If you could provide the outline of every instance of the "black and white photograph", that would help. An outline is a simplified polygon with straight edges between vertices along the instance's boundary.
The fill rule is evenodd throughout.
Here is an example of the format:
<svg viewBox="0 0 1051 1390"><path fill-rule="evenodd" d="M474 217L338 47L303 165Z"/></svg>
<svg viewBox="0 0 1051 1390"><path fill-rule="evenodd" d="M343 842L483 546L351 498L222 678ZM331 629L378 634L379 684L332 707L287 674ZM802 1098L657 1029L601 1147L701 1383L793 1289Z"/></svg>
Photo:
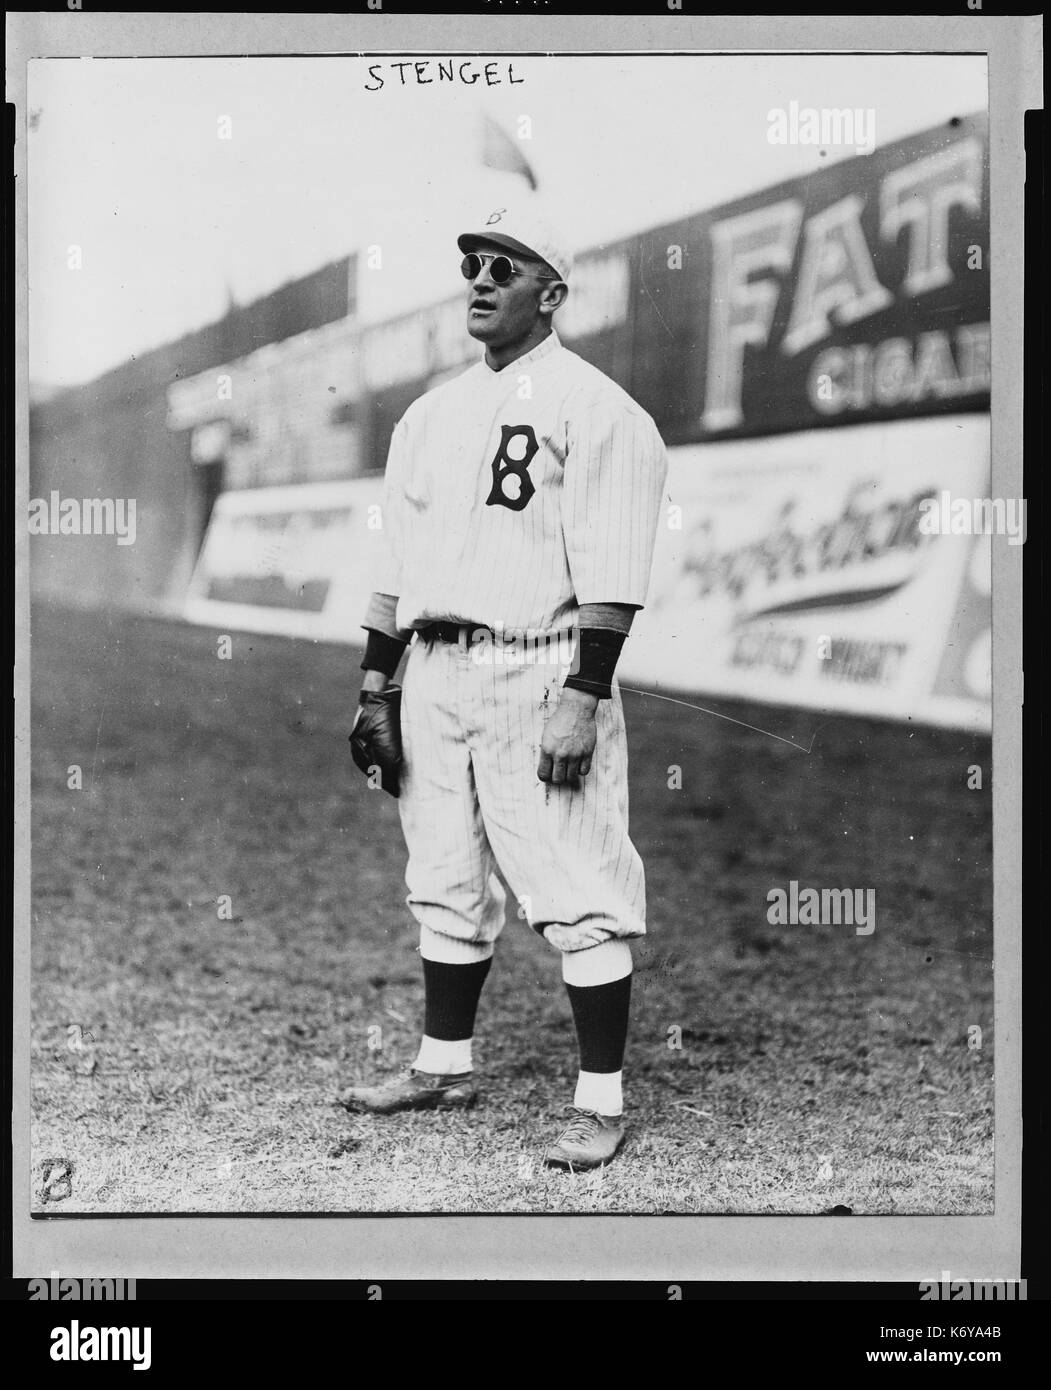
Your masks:
<svg viewBox="0 0 1051 1390"><path fill-rule="evenodd" d="M28 523L20 523L32 791L24 805L29 901L29 1186L14 1201L38 1223L55 1217L258 1216L994 1217L997 1212L997 1050L1011 1021L994 1011L994 959L1018 924L994 915L993 742L999 718L1015 726L1021 694L993 692L993 565L1017 610L1026 500L998 489L991 412L1000 347L992 330L990 64L984 51L571 51L447 46L431 43L365 51L31 59L25 71Z"/></svg>

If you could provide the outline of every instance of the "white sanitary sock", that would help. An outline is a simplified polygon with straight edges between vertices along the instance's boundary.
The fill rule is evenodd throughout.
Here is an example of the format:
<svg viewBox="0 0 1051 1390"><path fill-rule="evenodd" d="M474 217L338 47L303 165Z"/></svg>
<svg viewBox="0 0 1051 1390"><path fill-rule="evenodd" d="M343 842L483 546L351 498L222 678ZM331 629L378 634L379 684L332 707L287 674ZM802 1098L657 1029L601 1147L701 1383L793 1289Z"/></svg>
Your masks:
<svg viewBox="0 0 1051 1390"><path fill-rule="evenodd" d="M581 1070L578 1075L578 1080L573 1104L578 1108L593 1111L604 1117L619 1117L623 1111L622 1072L610 1073L592 1073Z"/></svg>
<svg viewBox="0 0 1051 1390"><path fill-rule="evenodd" d="M451 1041L434 1039L423 1034L418 1054L412 1065L414 1069L433 1074L455 1075L472 1071L472 1039Z"/></svg>

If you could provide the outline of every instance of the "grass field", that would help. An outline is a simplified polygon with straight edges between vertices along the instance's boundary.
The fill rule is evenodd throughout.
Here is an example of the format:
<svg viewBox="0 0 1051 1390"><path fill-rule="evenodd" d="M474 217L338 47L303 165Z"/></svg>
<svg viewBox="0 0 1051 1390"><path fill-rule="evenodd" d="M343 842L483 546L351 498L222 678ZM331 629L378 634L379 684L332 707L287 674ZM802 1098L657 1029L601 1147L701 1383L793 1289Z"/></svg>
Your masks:
<svg viewBox="0 0 1051 1390"><path fill-rule="evenodd" d="M365 787L345 742L359 684L356 650L235 634L231 660L219 660L211 629L39 608L33 611L33 1209L38 1212L417 1211L783 1213L978 1213L992 1211L992 1064L991 823L989 793L966 790L968 764L990 765L989 739L885 723L719 703L720 713L808 746L810 752L727 719L628 692L633 836L647 864L650 936L638 951L626 1080L632 1135L618 1160L594 1176L546 1172L537 1161L575 1081L575 1041L556 954L517 920L509 920L483 1000L475 1049L483 1100L470 1114L351 1117L331 1104L342 1084L391 1072L412 1056L422 1015L420 971L403 882L404 850L394 801ZM766 893L794 879L807 886L874 888L877 925L867 938L847 926L770 926ZM682 790L668 790L669 765L682 766ZM984 1029L981 1049L967 1045L972 1024ZM83 788L69 789L70 766L82 768Z"/></svg>

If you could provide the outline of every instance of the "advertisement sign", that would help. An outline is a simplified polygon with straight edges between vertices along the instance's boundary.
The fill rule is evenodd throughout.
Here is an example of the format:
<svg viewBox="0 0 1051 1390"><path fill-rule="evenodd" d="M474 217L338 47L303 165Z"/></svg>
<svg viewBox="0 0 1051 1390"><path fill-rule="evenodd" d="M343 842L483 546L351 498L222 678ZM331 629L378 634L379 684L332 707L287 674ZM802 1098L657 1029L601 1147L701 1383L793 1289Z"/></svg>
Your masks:
<svg viewBox="0 0 1051 1390"><path fill-rule="evenodd" d="M987 123L983 116L962 118L701 214L641 235L636 276L630 392L654 416L667 442L672 444L988 408L990 383L988 246L989 236Z"/></svg>
<svg viewBox="0 0 1051 1390"><path fill-rule="evenodd" d="M650 597L632 632L619 668L623 683L872 715L989 727L989 592L981 583L980 536L931 533L923 526L929 503L947 491L957 498L980 498L989 488L989 418L962 416L902 423L877 430L860 427L672 450L667 516L659 534ZM953 655L961 630L969 640L965 659Z"/></svg>
<svg viewBox="0 0 1051 1390"><path fill-rule="evenodd" d="M371 588L381 527L381 478L345 482L226 492L217 501L186 599L184 617L217 627L354 643L364 641L360 625Z"/></svg>
<svg viewBox="0 0 1051 1390"><path fill-rule="evenodd" d="M253 488L355 476L361 469L361 444L354 418L360 394L357 328L350 320L343 320L312 330L293 339L269 345L237 361L172 384L167 393L167 422L170 430L189 430L192 462L223 462L226 489Z"/></svg>

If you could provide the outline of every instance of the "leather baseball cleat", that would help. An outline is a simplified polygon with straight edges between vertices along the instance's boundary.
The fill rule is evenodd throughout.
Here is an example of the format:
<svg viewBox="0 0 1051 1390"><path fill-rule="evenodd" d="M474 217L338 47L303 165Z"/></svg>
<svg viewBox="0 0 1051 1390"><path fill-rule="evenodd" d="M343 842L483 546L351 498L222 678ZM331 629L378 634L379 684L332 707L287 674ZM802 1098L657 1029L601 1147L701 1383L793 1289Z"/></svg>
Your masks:
<svg viewBox="0 0 1051 1390"><path fill-rule="evenodd" d="M573 1117L555 1143L548 1150L545 1156L545 1164L577 1170L590 1169L608 1162L615 1156L626 1135L626 1126L621 1117L608 1117L570 1105Z"/></svg>
<svg viewBox="0 0 1051 1390"><path fill-rule="evenodd" d="M396 1077L374 1086L351 1086L340 1095L339 1103L348 1110L384 1114L407 1110L441 1109L471 1106L477 1098L477 1090L473 1083L473 1074L438 1075L424 1072L409 1067Z"/></svg>

